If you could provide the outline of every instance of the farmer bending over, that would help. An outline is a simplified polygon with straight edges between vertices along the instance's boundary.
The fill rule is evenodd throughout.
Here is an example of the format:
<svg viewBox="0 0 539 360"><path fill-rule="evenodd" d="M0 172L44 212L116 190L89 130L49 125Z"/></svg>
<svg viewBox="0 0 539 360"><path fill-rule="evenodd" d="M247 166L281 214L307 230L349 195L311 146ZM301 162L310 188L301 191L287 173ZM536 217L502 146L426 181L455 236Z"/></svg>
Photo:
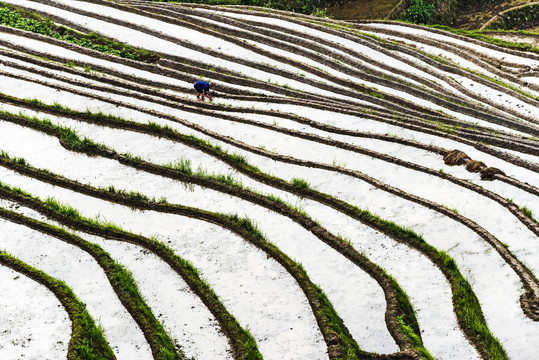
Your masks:
<svg viewBox="0 0 539 360"><path fill-rule="evenodd" d="M203 102L205 96L209 98L211 102L212 99L213 100L211 95L210 94L210 89L214 87L214 84L211 82L201 81L197 81L194 85L195 90L196 88L197 94L197 99L201 99Z"/></svg>

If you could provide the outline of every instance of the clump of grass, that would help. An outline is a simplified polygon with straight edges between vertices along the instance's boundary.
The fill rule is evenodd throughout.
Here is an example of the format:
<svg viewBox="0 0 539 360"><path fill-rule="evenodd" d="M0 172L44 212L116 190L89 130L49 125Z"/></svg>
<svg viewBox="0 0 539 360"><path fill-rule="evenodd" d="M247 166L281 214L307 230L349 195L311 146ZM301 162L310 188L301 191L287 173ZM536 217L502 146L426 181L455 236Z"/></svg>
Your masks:
<svg viewBox="0 0 539 360"><path fill-rule="evenodd" d="M68 205L59 203L55 199L48 197L44 202L45 207L55 212L72 220L76 220L82 217L80 212L74 208Z"/></svg>
<svg viewBox="0 0 539 360"><path fill-rule="evenodd" d="M248 165L248 163L245 156L244 155L236 154L235 153L230 155L230 160L236 163L241 164Z"/></svg>
<svg viewBox="0 0 539 360"><path fill-rule="evenodd" d="M166 165L165 166L173 169L182 174L186 174L190 175L194 173L193 172L191 166L191 160L182 158Z"/></svg>
<svg viewBox="0 0 539 360"><path fill-rule="evenodd" d="M264 237L262 233L254 223L249 219L244 217L240 217L236 214L232 214L230 215L224 215L225 218L231 221L240 227L246 230L251 233L261 237Z"/></svg>
<svg viewBox="0 0 539 360"><path fill-rule="evenodd" d="M52 105L52 108L59 110L67 110L69 109L60 103L55 101Z"/></svg>
<svg viewBox="0 0 539 360"><path fill-rule="evenodd" d="M234 178L232 174L228 173L229 174L214 174L207 177L218 181L219 182L229 185L241 187L243 186L241 182L240 182L235 179Z"/></svg>
<svg viewBox="0 0 539 360"><path fill-rule="evenodd" d="M142 158L139 156L133 156L131 153L127 152L122 154L124 158L130 162L135 164L139 164L142 162Z"/></svg>
<svg viewBox="0 0 539 360"><path fill-rule="evenodd" d="M374 97L382 99L386 98L385 97L385 95L381 92L377 90L374 90L369 93L369 94Z"/></svg>
<svg viewBox="0 0 539 360"><path fill-rule="evenodd" d="M162 204L167 204L168 202L167 198L163 196L164 197L160 197L157 201L157 203Z"/></svg>
<svg viewBox="0 0 539 360"><path fill-rule="evenodd" d="M307 181L301 178L294 178L291 180L291 184L295 187L301 189L309 189L310 187L310 183Z"/></svg>
<svg viewBox="0 0 539 360"><path fill-rule="evenodd" d="M337 236L340 240L349 245L352 246L352 242L350 238L345 236L343 236L340 234L337 235Z"/></svg>
<svg viewBox="0 0 539 360"><path fill-rule="evenodd" d="M277 196L273 194L268 194L264 196L274 202L283 204L285 202L282 199Z"/></svg>
<svg viewBox="0 0 539 360"><path fill-rule="evenodd" d="M519 206L519 208L527 217L536 222L538 221L533 217L533 214L531 210L525 206Z"/></svg>
<svg viewBox="0 0 539 360"><path fill-rule="evenodd" d="M424 346L420 338L408 324L403 320L403 316L398 316L397 319L398 324L401 329L411 341L413 345L415 350L420 353L421 359L435 360L432 356Z"/></svg>
<svg viewBox="0 0 539 360"><path fill-rule="evenodd" d="M438 129L444 132L451 134L455 134L460 128L460 126L447 124L442 122L437 121L435 123Z"/></svg>
<svg viewBox="0 0 539 360"><path fill-rule="evenodd" d="M25 159L23 158L15 158L15 163L17 163L19 165L24 166L28 165Z"/></svg>
<svg viewBox="0 0 539 360"><path fill-rule="evenodd" d="M309 215L307 213L301 206L297 205L288 205L293 211L306 218L310 219Z"/></svg>
<svg viewBox="0 0 539 360"><path fill-rule="evenodd" d="M77 151L93 151L101 148L102 146L85 137L86 138L81 139L75 131L70 128L64 127L57 127L51 124L51 126L57 130L60 136L60 140L62 144L70 150Z"/></svg>

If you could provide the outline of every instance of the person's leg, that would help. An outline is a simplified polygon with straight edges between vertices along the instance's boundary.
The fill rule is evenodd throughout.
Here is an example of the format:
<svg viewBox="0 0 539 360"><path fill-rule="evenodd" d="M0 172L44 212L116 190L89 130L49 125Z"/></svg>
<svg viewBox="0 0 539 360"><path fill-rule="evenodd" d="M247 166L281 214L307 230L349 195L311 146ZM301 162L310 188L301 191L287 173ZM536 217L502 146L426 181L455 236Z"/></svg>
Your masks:
<svg viewBox="0 0 539 360"><path fill-rule="evenodd" d="M203 95L203 90L200 85L201 84L196 83L195 82L194 87L197 92L197 99L200 99L200 96ZM203 97L202 98L203 100Z"/></svg>

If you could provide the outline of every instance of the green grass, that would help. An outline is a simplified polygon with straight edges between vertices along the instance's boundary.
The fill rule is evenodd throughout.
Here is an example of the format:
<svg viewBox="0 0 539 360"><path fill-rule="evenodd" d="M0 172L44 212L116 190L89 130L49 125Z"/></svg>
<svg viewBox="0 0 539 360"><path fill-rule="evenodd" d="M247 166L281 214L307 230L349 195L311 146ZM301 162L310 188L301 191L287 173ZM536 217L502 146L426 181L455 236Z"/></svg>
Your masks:
<svg viewBox="0 0 539 360"><path fill-rule="evenodd" d="M193 172L191 166L191 160L189 159L184 159L182 158L166 165L165 166L175 170L176 171L182 174L186 174L190 175L194 173Z"/></svg>
<svg viewBox="0 0 539 360"><path fill-rule="evenodd" d="M135 156L128 152L124 153L121 155L127 160L135 164L139 164L142 163L143 160L142 159L140 156Z"/></svg>
<svg viewBox="0 0 539 360"><path fill-rule="evenodd" d="M250 240L270 254L279 259L280 264L287 264L286 267L297 280L302 283L307 296L309 294L316 297L310 298L322 304L323 314L330 314L333 320L327 322L332 326L331 330L338 333L341 345L346 347L344 351L356 351L348 348L351 346L355 349L359 349L357 345L350 336L343 332L344 327L340 328L336 321L339 317L327 300L308 278L307 274L283 253L267 241L261 231L247 218L239 217L236 215L227 215L198 210L199 209L190 209L188 213L200 213L201 218L214 223L222 224ZM122 288L132 291L135 284L131 283L131 278L123 271L126 270L116 266L113 269L116 276L113 276L112 280L118 282ZM48 200L47 205L58 213L73 219L79 216L78 212L60 204L54 204L52 200ZM244 358L258 359L262 357L256 349L256 345L252 339L245 339L244 347L256 350L249 350L249 355ZM112 194L117 194L120 192L113 187L108 187L107 191ZM153 206L153 201L145 197L143 201Z"/></svg>
<svg viewBox="0 0 539 360"><path fill-rule="evenodd" d="M530 219L535 222L537 222L537 220L535 219L531 210L525 206L520 206L514 203L513 199L509 198L506 198L506 199L509 203L514 205L518 207L523 213L526 216Z"/></svg>
<svg viewBox="0 0 539 360"><path fill-rule="evenodd" d="M70 315L70 319L73 321L72 332L67 357L69 359L81 359L96 360L111 359L115 358L111 348L107 341L103 330L93 319L86 309L86 305L79 300L68 286L63 281L53 278L46 274L15 258L4 251L0 250L0 263L35 280L50 289L57 297Z"/></svg>
<svg viewBox="0 0 539 360"><path fill-rule="evenodd" d="M411 326L410 326L403 320L403 316L398 316L397 319L398 324L402 331L406 334L408 338L412 340L412 343L414 347L419 354L421 359L434 360L434 358L423 345L422 341L419 337L414 331Z"/></svg>
<svg viewBox="0 0 539 360"><path fill-rule="evenodd" d="M530 93L523 91L521 88L513 86L497 79L488 76L481 73L480 72L469 69L464 69L469 72L474 74L490 82L494 83L525 96L537 101L539 101L539 96L536 96Z"/></svg>
<svg viewBox="0 0 539 360"><path fill-rule="evenodd" d="M304 179L300 178L294 178L291 180L291 184L296 187L300 189L309 189L310 187L310 183Z"/></svg>
<svg viewBox="0 0 539 360"><path fill-rule="evenodd" d="M470 285L462 276L458 270L455 262L445 252L439 252L439 257L447 271L453 279L452 284L454 307L461 325L470 336L479 342L481 350L487 354L486 358L491 359L507 359L507 355L499 342L489 330L481 310L481 306Z"/></svg>
<svg viewBox="0 0 539 360"><path fill-rule="evenodd" d="M161 360L177 360L183 358L180 353L176 352L174 342L154 316L150 308L146 303L139 291L135 281L131 273L123 266L112 259L110 255L106 252L97 244L88 242L74 234L68 232L61 228L0 208L0 215L8 217L33 229L55 237L80 248L92 256L103 270L122 303L131 314L144 333L148 341L154 355ZM69 213L71 217L76 216L73 210L66 209L66 206L60 206L60 212Z"/></svg>
<svg viewBox="0 0 539 360"><path fill-rule="evenodd" d="M464 36L476 39L491 44L508 48L529 51L539 53L539 47L537 47L527 43L517 43L500 39L489 35L483 32L489 33L487 31L456 29L448 26L442 25L427 25L430 27L447 31L451 32L455 34Z"/></svg>
<svg viewBox="0 0 539 360"><path fill-rule="evenodd" d="M479 348L482 353L487 354L486 359L507 359L507 356L499 341L489 330L483 315L480 304L470 285L462 275L453 259L443 252L426 243L422 237L410 229L405 228L351 205L346 204L350 210L350 214L364 222L368 223L374 228L392 236L398 240L408 244L422 252L441 269L451 285L453 296L453 301L456 315L461 326L468 335ZM403 317L401 319L404 332L407 326L417 334L415 326L416 321L412 318L408 319ZM419 352L423 353L422 348L415 345ZM411 309L403 309L409 313L413 313Z"/></svg>
<svg viewBox="0 0 539 360"><path fill-rule="evenodd" d="M168 134L176 137L180 136L183 141L187 140L198 148L203 147L203 151L216 155L220 158L227 159L230 164L239 169L264 176L259 170L249 165L244 156L233 154L232 155L224 153L220 148L214 147L208 143L190 136L182 136L172 129L162 127L154 123L147 125L147 129L160 135ZM253 224L244 219L233 218L228 220L234 221L235 225L255 234L257 236L262 236ZM290 186L296 189L300 188L302 191L311 190L305 185L309 185L304 181L300 181L296 180L296 184L287 183L287 186ZM302 209L293 207L291 209L301 216L308 218L306 213ZM110 187L106 190L115 194L121 193L113 187ZM134 200L148 201L149 199L140 198ZM85 116L96 116L89 114L85 114ZM407 306L402 306L402 308L407 308ZM405 301L405 299L401 299L401 301Z"/></svg>
<svg viewBox="0 0 539 360"><path fill-rule="evenodd" d="M228 173L230 174L212 174L207 176L206 178L211 179L213 179L221 183L237 187L243 187L242 183L234 178L232 174Z"/></svg>
<svg viewBox="0 0 539 360"><path fill-rule="evenodd" d="M438 130L445 132L449 134L454 134L461 129L461 126L457 125L453 125L444 123L439 121L427 121L434 124L435 124Z"/></svg>
<svg viewBox="0 0 539 360"><path fill-rule="evenodd" d="M152 199L145 195L139 192L132 191L128 191L123 189L117 189L112 185L102 189L112 194L118 195L126 199L126 200L131 201L137 203L142 202L155 201L155 199Z"/></svg>
<svg viewBox="0 0 539 360"><path fill-rule="evenodd" d="M291 1L279 0L275 1L265 0L188 0L186 1L182 0L181 2L202 4L215 5L239 5L263 7L300 13L322 17L327 17L326 8L333 4L338 4L338 0L301 0ZM156 2L180 2L173 0L150 0ZM258 9L260 11L264 11L262 10Z"/></svg>
<svg viewBox="0 0 539 360"><path fill-rule="evenodd" d="M57 25L49 18L44 19L38 14L27 11L12 5L0 2L0 24L40 34L105 53L129 59L154 63L161 57L156 54L108 39L100 36L93 33L85 34ZM66 65L71 67L75 66L75 62L71 61ZM92 69L85 67L85 71L89 71Z"/></svg>
<svg viewBox="0 0 539 360"><path fill-rule="evenodd" d="M527 217L536 222L538 221L535 219L531 210L525 206L519 206L519 208Z"/></svg>
<svg viewBox="0 0 539 360"><path fill-rule="evenodd" d="M351 355L347 359L356 359L360 358L361 351L358 345L352 338L345 326L325 294L320 288L309 281L309 289L303 292L313 292L317 299L321 305L324 316L328 321L327 325L333 333L337 334L344 352ZM267 241L263 234L253 222L247 218L240 217L236 214L225 215L226 219L232 222L238 226L244 229L256 237L267 246L278 251L278 257L282 258L286 258L288 262L292 264L296 271L300 272L300 278L304 279L308 279L308 275L301 264L288 259L286 255L282 253L272 244ZM296 279L298 277L293 275Z"/></svg>
<svg viewBox="0 0 539 360"><path fill-rule="evenodd" d="M236 163L241 164L247 165L248 164L246 159L244 155L236 154L231 154L230 157L231 160Z"/></svg>
<svg viewBox="0 0 539 360"><path fill-rule="evenodd" d="M68 205L62 204L51 198L43 202L38 198L0 183L0 189L14 201L21 201L30 206L35 210L45 214L55 213L54 219L68 225L74 222L76 225L102 236L111 237L121 241L125 241L142 246L155 253L168 263L188 283L191 288L205 303L210 304L209 309L214 313L227 333L239 334L244 347L243 352L252 355L244 357L257 359L257 348L254 340L247 330L242 329L238 323L223 306L218 296L211 287L200 275L197 269L188 261L176 255L172 249L162 242L155 238L146 238L142 236L126 232L116 225L112 223L83 217L77 210Z"/></svg>
<svg viewBox="0 0 539 360"><path fill-rule="evenodd" d="M416 248L425 254L440 267L452 285L454 302L467 309L456 313L465 331L470 332L475 343L480 343L484 352L498 356L503 355L501 346L489 331L483 318L480 306L470 286L458 271L452 260L448 260L447 256L426 243L421 237L409 229L401 227L394 223L383 220L377 216L342 201L309 188L304 188L299 195L317 200L336 208L368 225ZM186 136L178 133L172 129L149 124L147 129L161 135L165 134L176 140L189 144L226 162L242 173L248 174L256 179L273 185L296 194L299 190L294 184L263 173L258 169L250 165L243 156L227 154L220 148L192 136ZM252 224L243 220L233 219L238 225L250 231L255 229ZM411 317L405 313L401 319L411 330L416 327ZM413 314L413 310L407 305L401 305L402 310ZM406 298L402 297L400 301L406 304ZM465 322L461 317L468 317Z"/></svg>

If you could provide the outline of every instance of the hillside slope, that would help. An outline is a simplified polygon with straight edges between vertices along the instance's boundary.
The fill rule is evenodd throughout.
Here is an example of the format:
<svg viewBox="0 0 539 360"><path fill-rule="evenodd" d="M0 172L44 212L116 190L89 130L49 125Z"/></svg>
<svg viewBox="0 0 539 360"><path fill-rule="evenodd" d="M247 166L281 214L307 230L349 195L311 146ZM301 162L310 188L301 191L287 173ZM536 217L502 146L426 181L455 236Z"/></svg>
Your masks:
<svg viewBox="0 0 539 360"><path fill-rule="evenodd" d="M28 333L24 317L11 316L0 336L0 358L13 359L42 351L45 357L91 358L89 354L127 359L534 359L539 338L539 226L535 218L539 212L539 54L511 50L431 28L384 21L343 22L259 8L227 7L140 1L3 0L0 33L0 230L0 265L9 278L1 285L22 290L0 294L0 320L24 296L21 306L31 306L32 296L43 297L42 312L48 312L53 294L61 301L64 322L51 325L49 317L31 319L63 333L48 337ZM70 309L45 274L64 282L88 311L83 334L77 333L81 310ZM214 82L213 101L197 101L193 84L200 79ZM18 281L14 273L31 278L36 284ZM90 317L104 330L99 336Z"/></svg>

